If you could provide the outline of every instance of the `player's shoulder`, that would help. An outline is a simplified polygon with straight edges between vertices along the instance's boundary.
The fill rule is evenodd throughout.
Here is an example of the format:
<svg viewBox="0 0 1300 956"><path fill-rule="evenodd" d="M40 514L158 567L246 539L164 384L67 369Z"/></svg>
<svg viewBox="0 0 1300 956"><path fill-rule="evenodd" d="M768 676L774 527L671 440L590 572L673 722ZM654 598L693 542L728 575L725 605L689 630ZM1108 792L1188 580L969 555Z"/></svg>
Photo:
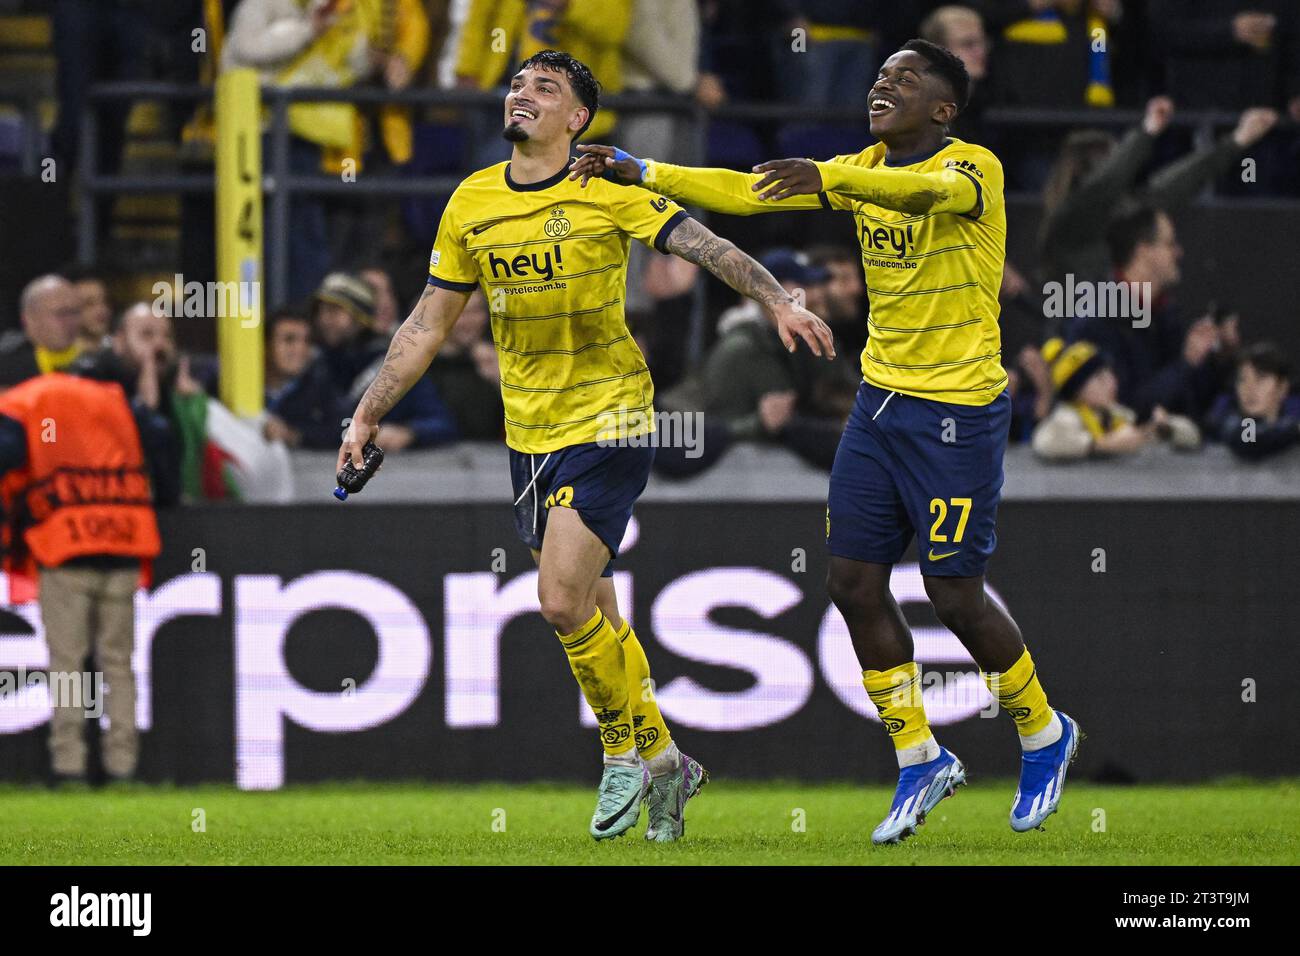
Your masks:
<svg viewBox="0 0 1300 956"><path fill-rule="evenodd" d="M863 167L874 167L883 164L886 148L884 144L879 142L864 148L856 153L842 154L830 158L827 162Z"/></svg>
<svg viewBox="0 0 1300 956"><path fill-rule="evenodd" d="M649 200L658 198L658 194L642 184L623 185L601 178L593 178L583 187L579 185L578 189L588 191L593 201L605 204L623 204L643 199Z"/></svg>
<svg viewBox="0 0 1300 956"><path fill-rule="evenodd" d="M467 175L462 181L458 189L467 187L472 188L488 186L505 186L507 169L510 161L501 161L501 162L479 169Z"/></svg>
<svg viewBox="0 0 1300 956"><path fill-rule="evenodd" d="M617 221L626 221L630 218L652 217L666 213L671 209L679 208L675 202L643 185L622 185L602 179L591 179L585 187L579 187L579 191L587 193L590 201L604 208Z"/></svg>
<svg viewBox="0 0 1300 956"><path fill-rule="evenodd" d="M1000 179L1002 175L1002 163L992 151L981 145L951 138L946 146L936 157L945 167L968 168L982 175L984 171L993 171Z"/></svg>
<svg viewBox="0 0 1300 956"><path fill-rule="evenodd" d="M500 193L506 191L506 167L509 163L504 161L475 171L464 177L452 193L448 201L448 208L463 210L490 203L498 199Z"/></svg>

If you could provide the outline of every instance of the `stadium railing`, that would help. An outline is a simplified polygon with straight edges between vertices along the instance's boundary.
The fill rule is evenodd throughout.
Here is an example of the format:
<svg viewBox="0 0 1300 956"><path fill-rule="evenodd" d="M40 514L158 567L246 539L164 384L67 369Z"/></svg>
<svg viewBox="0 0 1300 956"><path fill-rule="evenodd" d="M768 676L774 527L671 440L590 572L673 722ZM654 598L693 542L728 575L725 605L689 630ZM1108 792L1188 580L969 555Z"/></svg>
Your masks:
<svg viewBox="0 0 1300 956"><path fill-rule="evenodd" d="M415 107L460 109L472 112L498 110L502 95L497 91L418 89L395 92L369 87L346 88L265 87L261 93L270 118L266 131L269 147L262 160L266 215L267 258L271 271L265 278L268 304L276 302L287 284L290 203L295 195L340 194L398 199L450 194L459 183L461 175L414 176L374 173L346 182L339 176L292 174L289 165L289 105L307 102L346 102L358 105L400 104ZM211 193L216 187L213 173L178 173L139 175L108 174L96 167L101 109L149 100L173 103L199 103L212 99L212 87L150 82L114 82L92 87L84 114L79 156L78 261L87 265L97 261L100 207L93 199L124 194ZM863 123L862 110L851 107L810 112L798 103L728 103L710 111L692 100L672 96L623 94L609 97L601 106L624 113L668 113L686 120L688 133L676 145L674 157L685 164L700 163L705 155L710 121L748 123L810 123L846 126ZM987 110L984 121L993 126L1047 129L1085 126L1120 129L1138 124L1143 116L1139 110L1062 110L1000 108ZM1183 111L1174 116L1172 127L1191 131L1195 143L1208 142L1217 130L1235 125L1239 114L1223 111ZM697 284L687 354L692 361L701 354L705 338L703 284ZM471 168L472 137L465 137L465 169ZM1277 200L1295 206L1296 200Z"/></svg>

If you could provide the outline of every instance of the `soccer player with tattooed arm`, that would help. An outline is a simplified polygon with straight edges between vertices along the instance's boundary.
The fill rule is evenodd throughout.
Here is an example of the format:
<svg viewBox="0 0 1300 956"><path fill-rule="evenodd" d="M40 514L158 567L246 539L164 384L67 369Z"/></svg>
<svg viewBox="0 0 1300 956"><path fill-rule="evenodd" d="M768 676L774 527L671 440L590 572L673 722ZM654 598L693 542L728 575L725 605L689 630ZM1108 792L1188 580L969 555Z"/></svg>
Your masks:
<svg viewBox="0 0 1300 956"><path fill-rule="evenodd" d="M647 804L649 841L672 842L684 834L684 805L708 780L700 763L679 752L655 700L647 658L629 621L621 617L611 575L636 500L646 485L654 453L653 386L646 363L624 320L629 240L700 265L771 312L787 349L802 340L815 355L834 356L830 329L801 306L760 264L686 214L678 205L648 190L598 181L584 187L568 179L572 142L586 130L598 111L599 85L587 67L566 53L546 50L527 59L512 80L504 104L504 137L513 144L512 159L468 175L453 194L443 214L432 254L427 289L392 341L385 362L356 407L337 461L363 468L363 447L376 433L381 419L426 371L476 286L485 291L499 361L517 532L537 560L540 610L555 632L599 727L605 765L589 833L599 840L627 833Z"/></svg>
<svg viewBox="0 0 1300 956"><path fill-rule="evenodd" d="M988 688L1017 726L1022 750L1021 775L1009 818L1013 831L1035 830L1057 808L1068 766L1082 736L1074 719L1050 707L1016 623L985 591L985 567L993 550L1011 408L1000 345L998 292L1004 270L1006 225L1001 164L989 150L948 136L948 125L967 103L971 82L961 61L945 47L913 39L885 61L868 95L870 132L880 141L858 153L822 161L787 159L762 163L751 175L724 169L688 168L639 159L610 146L583 145L570 176L594 187L605 182L643 186L688 205L736 215L822 208L852 214L870 296L869 337L861 356L863 380L834 461L827 498L828 594L846 619L866 690L894 744L900 774L892 808L871 835L875 843L895 843L911 835L938 803L966 781L965 765L936 741L927 722L911 633L889 587L890 573L916 535L925 588L940 621L958 637L984 673Z"/></svg>

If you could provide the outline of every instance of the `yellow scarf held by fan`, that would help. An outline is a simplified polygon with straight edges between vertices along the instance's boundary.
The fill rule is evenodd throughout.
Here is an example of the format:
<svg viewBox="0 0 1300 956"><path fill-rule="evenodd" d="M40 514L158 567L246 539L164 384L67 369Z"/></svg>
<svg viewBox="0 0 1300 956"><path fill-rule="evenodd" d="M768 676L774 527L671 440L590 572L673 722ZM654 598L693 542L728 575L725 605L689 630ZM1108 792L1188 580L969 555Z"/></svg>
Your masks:
<svg viewBox="0 0 1300 956"><path fill-rule="evenodd" d="M421 64L428 50L430 24L418 0L339 0L333 25L277 75L277 84L292 86L348 87L360 80L359 69L369 70L369 51L400 54L413 71ZM289 110L289 127L294 134L325 148L323 166L327 172L340 172L344 159L353 159L359 172L361 157L366 148L366 125L359 110L350 103L293 103ZM410 109L399 104L386 104L380 107L380 131L390 158L399 165L411 160L412 144Z"/></svg>
<svg viewBox="0 0 1300 956"><path fill-rule="evenodd" d="M358 45L363 46L379 29L382 0L340 0L335 9L335 18L332 25L276 75L276 85L287 86L348 88L358 82ZM289 128L293 134L324 147L357 151L357 114L354 106L348 103L308 102L291 104L288 111ZM308 0L299 0L305 8Z"/></svg>

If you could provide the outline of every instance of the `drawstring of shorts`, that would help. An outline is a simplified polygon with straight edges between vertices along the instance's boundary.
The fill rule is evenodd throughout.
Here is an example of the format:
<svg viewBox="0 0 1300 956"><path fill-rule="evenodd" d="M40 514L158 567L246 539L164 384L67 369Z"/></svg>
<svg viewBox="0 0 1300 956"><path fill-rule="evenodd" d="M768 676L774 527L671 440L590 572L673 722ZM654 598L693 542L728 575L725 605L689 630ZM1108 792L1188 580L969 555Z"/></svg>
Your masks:
<svg viewBox="0 0 1300 956"><path fill-rule="evenodd" d="M891 391L886 397L876 412L872 417L872 421L879 417L889 402L894 396L896 392Z"/></svg>
<svg viewBox="0 0 1300 956"><path fill-rule="evenodd" d="M533 520L533 533L536 534L537 516L537 496L535 485L541 471L553 453L547 453L539 469L535 461L535 456L530 454L530 463L532 467L532 479L514 502L514 506L518 505L531 489L533 492L534 499Z"/></svg>

